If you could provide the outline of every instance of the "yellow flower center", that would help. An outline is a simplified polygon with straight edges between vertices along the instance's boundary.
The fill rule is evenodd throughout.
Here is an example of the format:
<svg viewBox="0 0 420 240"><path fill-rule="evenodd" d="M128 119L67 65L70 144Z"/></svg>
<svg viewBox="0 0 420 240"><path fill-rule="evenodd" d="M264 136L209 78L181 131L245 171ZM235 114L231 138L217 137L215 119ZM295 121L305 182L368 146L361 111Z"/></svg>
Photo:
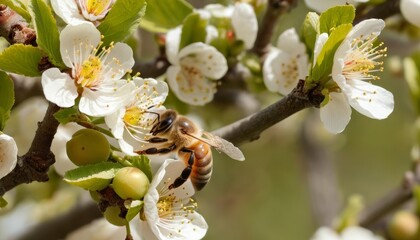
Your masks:
<svg viewBox="0 0 420 240"><path fill-rule="evenodd" d="M382 48L383 42L375 46L373 42L376 40L376 36L372 35L364 39L360 38L356 38L352 41L351 46L351 50L345 58L345 62L343 70L343 75L348 79L371 80L376 80L381 78L377 76L371 74L374 72L383 71L383 61L378 61L379 58L386 57L387 48Z"/></svg>
<svg viewBox="0 0 420 240"><path fill-rule="evenodd" d="M108 10L110 4L112 0L86 0L86 8L87 12L96 16L97 16Z"/></svg>
<svg viewBox="0 0 420 240"><path fill-rule="evenodd" d="M137 107L131 107L127 109L126 108L126 112L124 116L124 122L128 125L134 126L138 124L142 115L143 115L144 111Z"/></svg>
<svg viewBox="0 0 420 240"><path fill-rule="evenodd" d="M96 56L91 55L88 59L83 62L79 73L77 77L77 83L81 85L83 87L87 87L89 88L95 86L98 82L100 78L100 74L102 70L103 65L100 58Z"/></svg>

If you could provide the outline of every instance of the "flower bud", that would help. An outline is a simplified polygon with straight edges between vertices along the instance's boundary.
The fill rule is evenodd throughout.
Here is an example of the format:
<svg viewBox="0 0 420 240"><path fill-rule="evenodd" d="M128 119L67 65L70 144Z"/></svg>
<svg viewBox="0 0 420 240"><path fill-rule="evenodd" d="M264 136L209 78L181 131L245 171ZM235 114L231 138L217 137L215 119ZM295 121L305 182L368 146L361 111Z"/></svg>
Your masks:
<svg viewBox="0 0 420 240"><path fill-rule="evenodd" d="M115 206L108 206L103 214L106 220L112 224L118 226L122 226L126 225L127 221L127 220L121 217L120 216L121 211L119 207Z"/></svg>
<svg viewBox="0 0 420 240"><path fill-rule="evenodd" d="M66 147L67 155L72 162L78 166L97 163L100 162L105 161L108 159L110 151L110 146L108 140L102 134L97 131L90 129L82 129L73 134L72 138L67 142Z"/></svg>
<svg viewBox="0 0 420 240"><path fill-rule="evenodd" d="M114 190L121 198L126 199L131 199L138 200L142 198L147 193L150 183L148 178L140 169L133 167L126 167L119 170L118 171L115 176L112 183Z"/></svg>
<svg viewBox="0 0 420 240"><path fill-rule="evenodd" d="M390 236L392 240L413 240L418 239L419 221L418 217L412 213L405 211L399 211L393 216L388 226L388 231Z"/></svg>

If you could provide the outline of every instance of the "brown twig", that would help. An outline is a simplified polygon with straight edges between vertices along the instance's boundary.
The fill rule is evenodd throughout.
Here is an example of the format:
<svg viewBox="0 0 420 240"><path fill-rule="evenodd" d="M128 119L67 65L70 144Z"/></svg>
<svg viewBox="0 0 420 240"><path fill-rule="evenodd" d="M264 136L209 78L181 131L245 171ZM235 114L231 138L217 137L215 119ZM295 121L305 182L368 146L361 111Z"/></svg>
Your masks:
<svg viewBox="0 0 420 240"><path fill-rule="evenodd" d="M34 29L30 28L28 23L25 20L25 19L10 8L5 5L0 4L0 35L4 37L11 44L19 43L32 45L36 46L36 33Z"/></svg>
<svg viewBox="0 0 420 240"><path fill-rule="evenodd" d="M53 115L60 108L54 104L50 103L46 113L42 122L38 123L38 129L32 142L32 144L29 150L25 155L18 157L18 163L13 171L0 180L0 196L3 196L6 192L23 183L29 183L35 181L44 182L49 180L47 172L50 166L55 162L54 155L50 150L51 144L59 124Z"/></svg>
<svg viewBox="0 0 420 240"><path fill-rule="evenodd" d="M369 228L373 226L380 220L388 214L401 206L408 201L412 199L413 195L412 191L414 186L419 183L420 177L418 170L414 170L406 173L402 184L398 187L392 190L373 204L367 208L362 213L359 219L359 223L361 226Z"/></svg>
<svg viewBox="0 0 420 240"><path fill-rule="evenodd" d="M307 95L303 92L304 82L302 79L296 88L288 95L280 100L256 113L212 132L212 133L221 137L231 142L236 145L239 145L247 141L257 140L263 131L299 111L312 106L319 106L323 99L319 98L314 102L312 97Z"/></svg>
<svg viewBox="0 0 420 240"><path fill-rule="evenodd" d="M79 204L67 213L54 218L47 221L39 224L26 231L23 235L20 236L16 239L23 240L47 240L64 239L67 234L85 225L98 218L103 217L99 210L98 206L91 201L87 201Z"/></svg>
<svg viewBox="0 0 420 240"><path fill-rule="evenodd" d="M400 12L399 3L400 5L400 0L388 0L372 8L366 12L362 11L357 11L357 15L354 21L354 25L364 20L372 18L385 19L396 14Z"/></svg>
<svg viewBox="0 0 420 240"><path fill-rule="evenodd" d="M290 11L293 7L297 5L297 0L269 0L266 11L264 15L261 23L259 27L257 37L252 51L256 54L261 57L266 53L268 49L267 49L270 44L277 22L280 16L284 13Z"/></svg>

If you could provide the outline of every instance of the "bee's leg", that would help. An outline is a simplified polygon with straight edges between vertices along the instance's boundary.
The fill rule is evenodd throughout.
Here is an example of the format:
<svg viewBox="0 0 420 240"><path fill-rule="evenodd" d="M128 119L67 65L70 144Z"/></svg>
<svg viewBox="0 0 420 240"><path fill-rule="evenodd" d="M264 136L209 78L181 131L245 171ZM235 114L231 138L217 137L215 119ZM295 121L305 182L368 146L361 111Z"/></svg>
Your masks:
<svg viewBox="0 0 420 240"><path fill-rule="evenodd" d="M169 186L169 189L176 188L180 186L185 183L188 179L192 171L192 167L194 163L195 155L193 151L194 150L189 149L184 147L185 148L180 149L181 152L190 153L190 155L188 159L188 166L184 169L179 177L175 179L174 183Z"/></svg>
<svg viewBox="0 0 420 240"><path fill-rule="evenodd" d="M169 140L165 138L155 137L153 137L147 140L147 141L151 143L159 143L166 142Z"/></svg>
<svg viewBox="0 0 420 240"><path fill-rule="evenodd" d="M137 154L161 154L168 153L176 149L176 145L174 144L172 144L168 146L170 147L160 148L159 149L154 147L139 151L136 151Z"/></svg>

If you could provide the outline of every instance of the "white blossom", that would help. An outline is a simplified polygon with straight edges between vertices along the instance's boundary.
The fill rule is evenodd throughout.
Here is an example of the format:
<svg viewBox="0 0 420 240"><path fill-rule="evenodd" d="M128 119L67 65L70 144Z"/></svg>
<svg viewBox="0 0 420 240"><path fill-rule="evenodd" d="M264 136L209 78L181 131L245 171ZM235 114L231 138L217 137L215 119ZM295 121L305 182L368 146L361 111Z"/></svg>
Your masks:
<svg viewBox="0 0 420 240"><path fill-rule="evenodd" d="M67 25L62 31L60 35L60 51L65 65L71 69L70 73L62 72L57 68L52 68L45 71L42 76L42 84L44 93L47 99L61 107L70 107L74 105L76 99L80 94L79 108L81 112L93 116L105 116L116 111L125 100L129 86L126 81L121 79L131 68L134 64L133 53L131 49L127 44L121 43L111 44L110 48L102 48L101 43L101 33L90 23L83 23L75 25Z"/></svg>
<svg viewBox="0 0 420 240"><path fill-rule="evenodd" d="M142 218L142 223L139 225L138 232L144 239L174 240L191 240L202 239L207 232L208 226L203 217L195 211L197 207L197 203L191 198L194 193L194 189L190 180L189 180L179 187L169 190L169 186L180 174L185 167L184 161L168 159L163 164L154 177L147 193L144 198L144 214Z"/></svg>
<svg viewBox="0 0 420 240"><path fill-rule="evenodd" d="M173 65L168 68L166 73L169 86L176 96L182 101L194 105L203 105L211 101L216 91L217 81L225 75L228 69L227 62L223 54L221 53L214 47L200 42L193 43L183 48L178 53L180 37L180 28L176 28L168 33L166 43L166 51L169 62Z"/></svg>
<svg viewBox="0 0 420 240"><path fill-rule="evenodd" d="M0 179L4 177L12 171L15 167L17 163L17 157L18 149L15 140L11 137L1 132L0 133Z"/></svg>
<svg viewBox="0 0 420 240"><path fill-rule="evenodd" d="M210 13L211 17L222 19L228 19L230 22L236 39L243 41L247 49L252 48L256 39L258 30L258 22L253 8L250 4L242 2L236 2L235 5L224 6L220 4L211 4L207 5L204 9L198 11L204 11Z"/></svg>
<svg viewBox="0 0 420 240"><path fill-rule="evenodd" d="M420 8L420 1L416 0L401 0L400 3L400 9L403 16L407 21L414 25L418 27L420 27L420 14L419 16Z"/></svg>
<svg viewBox="0 0 420 240"><path fill-rule="evenodd" d="M332 72L332 77L337 87L330 87L329 100L327 104L321 108L321 119L327 129L333 133L338 133L344 130L350 120L351 110L350 106L365 116L375 119L384 119L393 111L394 105L394 101L392 93L380 87L373 85L370 81L380 79L373 74L381 70L383 62L377 60L385 55L386 49L382 48L382 44L374 45L374 42L386 24L382 20L374 19L369 19L358 24L350 31L345 39L338 48L334 56L334 62Z"/></svg>
<svg viewBox="0 0 420 240"><path fill-rule="evenodd" d="M351 4L356 6L360 3L368 2L370 0L305 0L306 5L311 9L312 9L318 12L323 12L329 8L336 6L341 5Z"/></svg>
<svg viewBox="0 0 420 240"><path fill-rule="evenodd" d="M382 238L378 236L375 236L373 233L366 229L356 226L345 228L341 234L338 233L332 229L326 227L322 227L317 230L317 231L311 239L312 240L382 240Z"/></svg>
<svg viewBox="0 0 420 240"><path fill-rule="evenodd" d="M54 10L54 12L68 24L79 24L83 22L88 21L96 23L96 21L102 20L110 10L115 1L115 0L60 0L50 0L51 4Z"/></svg>
<svg viewBox="0 0 420 240"><path fill-rule="evenodd" d="M130 155L134 155L134 149L138 149L142 143L145 143L145 138L147 137L153 123L155 122L158 112L163 109L162 105L168 94L168 88L165 82L149 78L145 79L136 77L128 84L132 84L132 89L127 93L129 96L123 107L119 109L114 113L105 117L105 121L108 127L110 127L114 137L119 140L120 146L123 152Z"/></svg>
<svg viewBox="0 0 420 240"><path fill-rule="evenodd" d="M263 65L263 76L266 87L273 92L278 92L284 95L288 94L297 85L299 78L304 80L308 73L309 67L308 58L305 45L300 41L299 37L294 28L292 28L285 31L280 35L277 43L277 47L272 47Z"/></svg>

